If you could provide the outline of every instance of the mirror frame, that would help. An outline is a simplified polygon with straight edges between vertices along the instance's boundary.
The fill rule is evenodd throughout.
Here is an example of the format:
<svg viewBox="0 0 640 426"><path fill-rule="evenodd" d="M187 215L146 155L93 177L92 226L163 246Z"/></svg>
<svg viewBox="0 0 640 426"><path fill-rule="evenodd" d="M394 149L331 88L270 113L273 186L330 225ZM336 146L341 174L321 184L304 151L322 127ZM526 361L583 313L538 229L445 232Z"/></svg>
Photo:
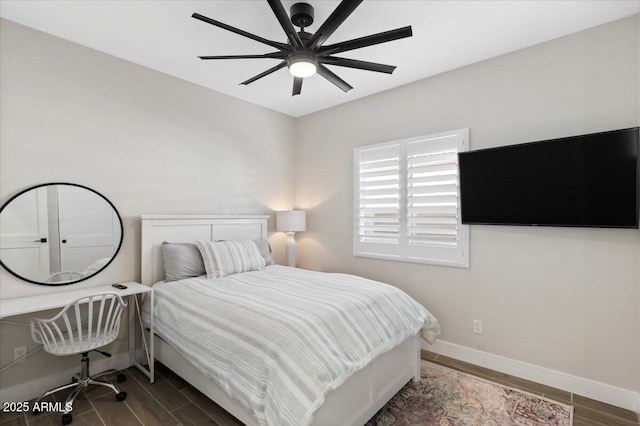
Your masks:
<svg viewBox="0 0 640 426"><path fill-rule="evenodd" d="M119 252L122 246L124 237L124 231L122 218L118 211L112 202L103 195L95 190L84 185L66 182L50 182L29 187L19 192L8 199L0 208L0 217L3 210L15 199L25 193L34 189L54 185L67 185L82 188L91 191L107 202L115 212L120 226L120 240L117 248L111 257L111 259L100 269L93 274L73 281L58 283L48 283L35 281L21 276L15 272L4 263L0 256L0 265L13 276L19 279L33 284L51 286L61 286L65 285L76 284L96 276L111 264Z"/></svg>

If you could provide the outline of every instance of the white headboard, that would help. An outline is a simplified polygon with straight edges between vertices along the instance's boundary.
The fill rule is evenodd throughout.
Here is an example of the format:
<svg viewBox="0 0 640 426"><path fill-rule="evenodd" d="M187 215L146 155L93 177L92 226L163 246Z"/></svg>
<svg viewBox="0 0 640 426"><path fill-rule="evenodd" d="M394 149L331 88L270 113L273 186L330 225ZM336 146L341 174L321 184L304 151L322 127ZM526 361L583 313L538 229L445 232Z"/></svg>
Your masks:
<svg viewBox="0 0 640 426"><path fill-rule="evenodd" d="M270 215L142 215L141 268L141 283L149 286L163 279L164 275L162 264L161 253L159 248L163 241L175 243L190 243L201 240L262 239L267 239L267 222Z"/></svg>

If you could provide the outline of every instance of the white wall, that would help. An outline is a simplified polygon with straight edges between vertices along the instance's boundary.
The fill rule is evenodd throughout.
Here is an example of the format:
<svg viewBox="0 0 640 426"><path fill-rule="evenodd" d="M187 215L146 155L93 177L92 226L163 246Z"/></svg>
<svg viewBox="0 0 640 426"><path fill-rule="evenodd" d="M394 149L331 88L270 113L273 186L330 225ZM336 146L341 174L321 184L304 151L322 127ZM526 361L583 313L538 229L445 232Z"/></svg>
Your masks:
<svg viewBox="0 0 640 426"><path fill-rule="evenodd" d="M634 16L414 83L298 119L297 126L297 168L296 206L308 210L307 232L298 235L299 265L311 269L348 272L396 284L431 310L443 324L441 340L637 392L640 388L640 230L470 226L470 269L461 269L358 258L352 256L352 151L354 147L461 128L469 126L471 150L639 125L638 58L638 16ZM483 335L472 334L472 319L483 320Z"/></svg>
<svg viewBox="0 0 640 426"><path fill-rule="evenodd" d="M0 23L0 204L27 186L53 181L74 182L93 188L108 198L118 209L124 224L124 241L120 253L106 270L76 287L140 279L140 214L267 214L294 206L294 119L289 117L16 24L2 19ZM40 352L26 363L11 368L0 375L3 388L59 370L78 366L79 360L53 357ZM34 348L26 328L2 325L0 329L0 367L13 361L13 347L24 345ZM53 291L51 287L34 285L18 280L0 268L0 299ZM271 238L279 260L281 234L275 234ZM28 323L28 316L10 319ZM273 230L276 222L272 217L269 227Z"/></svg>

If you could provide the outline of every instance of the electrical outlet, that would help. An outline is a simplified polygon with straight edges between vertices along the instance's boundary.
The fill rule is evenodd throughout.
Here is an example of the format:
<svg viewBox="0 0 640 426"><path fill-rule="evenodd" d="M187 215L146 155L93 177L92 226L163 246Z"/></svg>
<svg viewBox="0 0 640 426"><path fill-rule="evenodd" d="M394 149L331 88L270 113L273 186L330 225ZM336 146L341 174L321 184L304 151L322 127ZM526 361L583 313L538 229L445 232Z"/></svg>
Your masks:
<svg viewBox="0 0 640 426"><path fill-rule="evenodd" d="M18 347L14 348L14 361L19 362L26 362L27 360L27 347L25 346L21 346L23 347Z"/></svg>
<svg viewBox="0 0 640 426"><path fill-rule="evenodd" d="M473 332L477 334L482 334L482 321L480 320L473 320Z"/></svg>

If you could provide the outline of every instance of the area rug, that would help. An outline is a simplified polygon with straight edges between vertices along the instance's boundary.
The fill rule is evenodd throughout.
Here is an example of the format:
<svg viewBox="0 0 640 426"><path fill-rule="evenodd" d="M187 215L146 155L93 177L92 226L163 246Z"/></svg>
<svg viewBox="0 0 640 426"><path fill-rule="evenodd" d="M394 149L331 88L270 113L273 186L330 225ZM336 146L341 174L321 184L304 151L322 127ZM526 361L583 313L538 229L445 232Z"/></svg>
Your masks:
<svg viewBox="0 0 640 426"><path fill-rule="evenodd" d="M426 426L430 425L445 426L506 426L510 425L525 426L571 426L573 422L573 407L522 391L507 387L423 360L421 367L421 380L415 384L412 380L368 422L366 426Z"/></svg>

